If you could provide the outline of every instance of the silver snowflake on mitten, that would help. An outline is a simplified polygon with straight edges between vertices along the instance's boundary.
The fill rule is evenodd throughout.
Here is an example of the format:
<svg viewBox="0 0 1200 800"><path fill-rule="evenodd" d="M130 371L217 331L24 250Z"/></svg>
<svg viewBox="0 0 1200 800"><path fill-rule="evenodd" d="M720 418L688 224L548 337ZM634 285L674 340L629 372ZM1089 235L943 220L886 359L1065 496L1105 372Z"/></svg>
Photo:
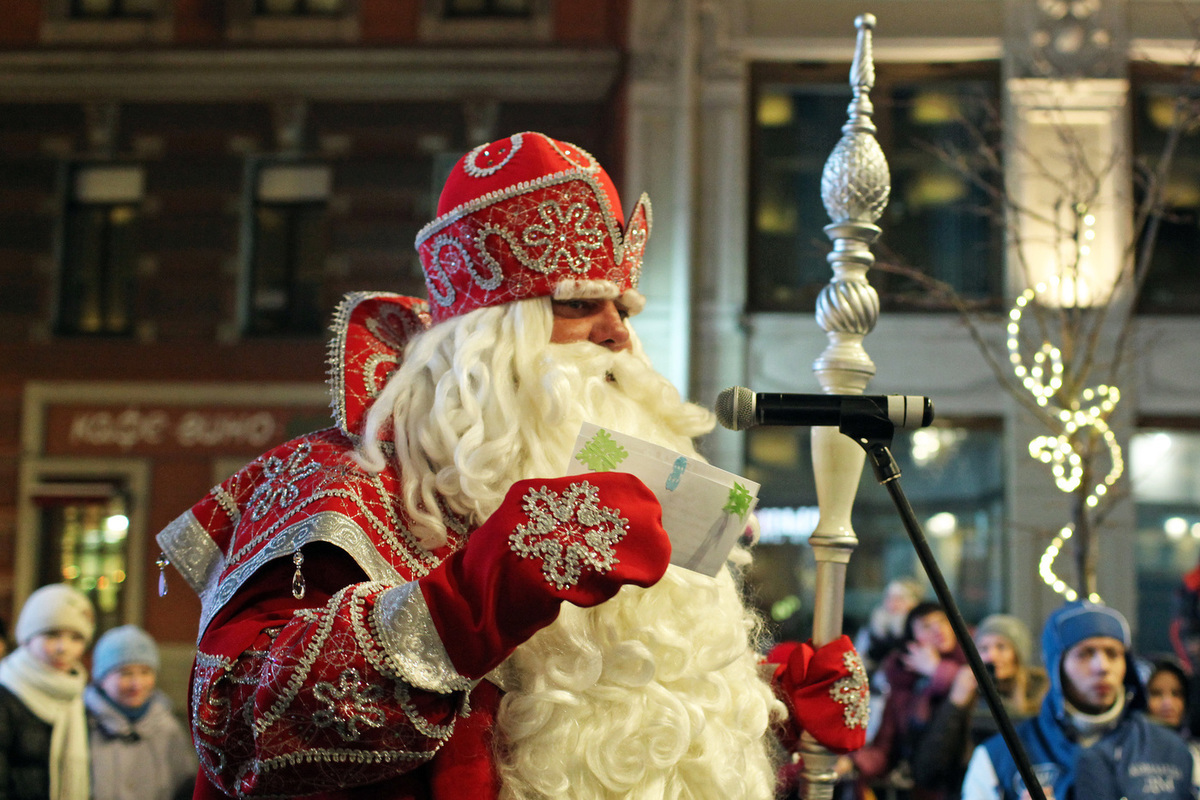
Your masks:
<svg viewBox="0 0 1200 800"><path fill-rule="evenodd" d="M869 682L861 659L857 652L851 651L843 654L843 662L850 676L837 680L830 690L830 695L835 702L844 706L844 721L848 728L866 728L869 720Z"/></svg>
<svg viewBox="0 0 1200 800"><path fill-rule="evenodd" d="M548 582L560 590L575 586L586 564L598 573L609 572L617 561L613 546L625 536L627 520L621 517L619 510L599 506L598 488L586 481L570 484L560 495L545 487L529 490L521 502L530 522L519 525L510 536L510 546L520 557L541 559L543 575Z"/></svg>

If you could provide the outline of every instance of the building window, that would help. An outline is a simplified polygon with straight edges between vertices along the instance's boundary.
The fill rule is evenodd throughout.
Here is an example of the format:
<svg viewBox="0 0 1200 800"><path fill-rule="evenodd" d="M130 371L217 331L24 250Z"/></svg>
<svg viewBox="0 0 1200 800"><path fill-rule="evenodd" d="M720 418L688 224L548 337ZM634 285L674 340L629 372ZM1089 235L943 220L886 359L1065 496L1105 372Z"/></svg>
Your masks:
<svg viewBox="0 0 1200 800"><path fill-rule="evenodd" d="M144 174L141 166L107 165L81 165L72 171L64 219L61 275L56 331L63 335L129 335L134 324L132 312L140 207L144 192Z"/></svg>
<svg viewBox="0 0 1200 800"><path fill-rule="evenodd" d="M999 166L999 65L990 63L943 65L879 65L872 97L879 140L891 169L891 200L878 224L884 232L874 248L878 262L914 269L950 286L967 301L998 307L1002 297L1003 227L993 192L1002 184ZM825 258L830 243L822 228L831 222L822 202L820 184L824 165L841 134L851 96L848 66L760 64L753 67L753 101L749 305L754 311L810 311L831 274ZM951 307L918 281L877 268L868 275L887 310L922 310Z"/></svg>
<svg viewBox="0 0 1200 800"><path fill-rule="evenodd" d="M905 493L915 510L936 559L966 619L974 621L1007 606L1002 593L1006 571L1002 428L997 420L940 420L934 427L898 433L891 449L902 471ZM817 522L818 508L811 456L810 428L762 427L747 431L745 476L761 484L757 511L762 533L748 580L757 600L779 638L803 640L811 629L814 598L815 564L808 540ZM854 527L860 543L853 554L854 568L846 575L845 610L847 634L864 624L890 581L909 577L928 587L926 576L887 492L878 484L869 466L863 472L854 508Z"/></svg>
<svg viewBox="0 0 1200 800"><path fill-rule="evenodd" d="M77 19L109 19L146 18L155 16L159 11L160 0L71 0L71 17Z"/></svg>
<svg viewBox="0 0 1200 800"><path fill-rule="evenodd" d="M119 485L105 482L91 483L58 482L42 484L35 499L40 514L37 586L66 581L90 596L97 610L97 633L120 624L125 619L128 560L129 513L127 496Z"/></svg>
<svg viewBox="0 0 1200 800"><path fill-rule="evenodd" d="M419 21L419 38L426 42L479 42L505 43L532 42L547 43L554 40L554 17L552 0L432 0L424 4Z"/></svg>
<svg viewBox="0 0 1200 800"><path fill-rule="evenodd" d="M254 335L320 335L324 329L327 309L323 306L324 263L328 246L328 206L332 185L332 169L324 164L274 164L263 165L256 174L248 296L247 333Z"/></svg>
<svg viewBox="0 0 1200 800"><path fill-rule="evenodd" d="M1143 425L1131 439L1129 450L1129 474L1136 515L1136 548L1138 601L1135 650L1146 657L1172 652L1169 629L1175 591L1184 575L1200 563L1200 429L1193 423L1187 426L1176 423Z"/></svg>
<svg viewBox="0 0 1200 800"><path fill-rule="evenodd" d="M260 15L284 17L337 16L346 12L346 0L256 0L256 13Z"/></svg>
<svg viewBox="0 0 1200 800"><path fill-rule="evenodd" d="M530 17L533 13L533 0L445 0L444 12L446 18L508 17Z"/></svg>
<svg viewBox="0 0 1200 800"><path fill-rule="evenodd" d="M1195 278L1196 253L1200 251L1200 130L1192 125L1182 131L1169 167L1151 260L1139 299L1138 311L1165 314L1194 314L1200 311L1200 289ZM1185 114L1194 114L1196 101L1200 98L1200 89L1184 80L1187 75L1167 73L1163 68L1141 65L1130 70L1133 77L1132 120L1133 127L1135 204L1141 204L1146 195L1146 179L1158 169L1163 157L1165 145L1180 116L1176 106L1181 100L1190 104ZM1146 246L1147 228L1142 231L1141 245Z"/></svg>

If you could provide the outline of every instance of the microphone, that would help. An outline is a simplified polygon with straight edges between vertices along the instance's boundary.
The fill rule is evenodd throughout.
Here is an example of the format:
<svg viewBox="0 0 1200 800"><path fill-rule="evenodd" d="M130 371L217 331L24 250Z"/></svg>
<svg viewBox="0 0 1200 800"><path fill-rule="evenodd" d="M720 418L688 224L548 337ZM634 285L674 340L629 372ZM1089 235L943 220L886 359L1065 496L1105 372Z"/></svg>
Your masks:
<svg viewBox="0 0 1200 800"><path fill-rule="evenodd" d="M861 417L889 422L894 428L911 429L929 426L933 420L933 408L929 397L901 395L868 396L860 395L758 393L739 386L725 389L718 396L715 406L716 416L721 425L732 430L742 430L759 425L803 426L841 426L847 418Z"/></svg>

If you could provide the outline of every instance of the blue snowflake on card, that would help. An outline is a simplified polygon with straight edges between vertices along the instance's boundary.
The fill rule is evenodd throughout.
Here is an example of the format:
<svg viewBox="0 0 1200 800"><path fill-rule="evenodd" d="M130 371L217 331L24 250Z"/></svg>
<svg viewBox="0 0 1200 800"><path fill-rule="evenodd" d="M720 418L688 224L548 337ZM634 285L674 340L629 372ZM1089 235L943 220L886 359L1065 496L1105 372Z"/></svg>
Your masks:
<svg viewBox="0 0 1200 800"><path fill-rule="evenodd" d="M684 456L679 456L674 463L672 472L666 482L666 490L673 491L678 488L679 484L688 464L688 459Z"/></svg>

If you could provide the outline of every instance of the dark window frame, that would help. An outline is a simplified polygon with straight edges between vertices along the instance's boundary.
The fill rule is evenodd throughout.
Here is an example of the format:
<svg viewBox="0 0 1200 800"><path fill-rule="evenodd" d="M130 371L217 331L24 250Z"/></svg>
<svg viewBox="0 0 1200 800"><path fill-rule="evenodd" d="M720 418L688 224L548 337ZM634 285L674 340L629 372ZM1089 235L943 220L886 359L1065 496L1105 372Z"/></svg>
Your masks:
<svg viewBox="0 0 1200 800"><path fill-rule="evenodd" d="M146 5L135 0L108 0L108 8L101 13L88 11L85 7L86 0L70 0L68 16L73 20L147 20L157 18L161 13L159 2L150 3L154 8L128 8L133 5Z"/></svg>
<svg viewBox="0 0 1200 800"><path fill-rule="evenodd" d="M254 0L254 14L259 17L273 19L306 19L339 18L345 16L349 11L349 3L345 0L336 0L337 8L328 8L314 7L328 0L290 0L291 8L273 10L270 8L271 0Z"/></svg>
<svg viewBox="0 0 1200 800"><path fill-rule="evenodd" d="M959 560L940 564L966 616L976 619L1009 606L1007 577L1011 573L1009 511L1003 479L1006 454L1004 419L991 416L957 416L938 420L933 429L899 432L893 447L908 482L907 489L914 510L921 518L947 511L966 521L959 536ZM846 585L847 622L866 623L873 598L880 596L890 579L912 577L924 584L928 581L910 541L895 520L895 511L868 468L860 476L854 519L859 542L855 550L856 569ZM752 588L752 599L767 618L771 634L788 638L810 629L813 593L811 545L806 541L769 541L765 535L746 581ZM818 507L811 461L811 430L806 428L755 428L745 437L745 476L760 483L758 510ZM963 432L977 444L990 439L990 446L957 453L954 444L941 460L919 465L914 462L911 445L915 434L931 433L940 428ZM793 437L798 461L788 465L775 462L759 462L751 455L758 435ZM781 621L769 607L784 595L779 586L792 581L800 601L795 616ZM974 485L956 494L948 494L949 484L959 474L971 475ZM935 556L942 549L933 530L928 533ZM997 462L987 469L977 468L991 459Z"/></svg>
<svg viewBox="0 0 1200 800"><path fill-rule="evenodd" d="M757 265L770 261L764 241L760 241L756 218L764 188L760 167L764 133L757 120L760 101L769 88L782 84L809 85L838 97L843 116L829 130L830 147L819 156L822 168L836 141L853 95L848 80L850 64L757 62L751 65L751 101L747 121L750 146L747 215L749 273L747 277L747 307L752 312L812 312L817 294L828 278L799 287L795 297L776 301L767 297L769 287L778 283L761 284ZM1001 84L1000 64L996 60L939 64L876 64L876 84L871 94L875 109L876 136L888 159L893 175L893 196L879 223L884 232L873 248L878 264L867 276L880 294L883 309L892 312L954 311L952 303L929 298L924 290L913 292L914 283L908 278L885 270L884 265L893 262L914 268L921 265L903 263L902 255L889 249L889 232L895 228L888 219L894 212L897 167L916 150L897 153L893 142L896 136L894 118L887 110L894 89L924 81L985 81L994 84L995 109L988 112L998 116ZM1004 276L1005 264L1003 226L999 214L986 225L991 230L985 239L975 240L991 253L988 273L981 279L987 288L977 296L965 298L971 306L983 309L1000 309L1004 303ZM804 209L821 214L819 224L812 224L813 260L818 247L829 250L829 241L820 229L830 222L822 206L818 188L813 187L813 197L805 200ZM1000 143L997 128L993 145L999 149ZM993 179L1000 183L1004 176L996 173Z"/></svg>
<svg viewBox="0 0 1200 800"><path fill-rule="evenodd" d="M530 19L536 14L536 0L523 0L524 8L514 9L507 9L505 0L478 0L481 7L477 10L464 9L456 0L443 0L442 11L443 17L448 20L477 19Z"/></svg>
<svg viewBox="0 0 1200 800"><path fill-rule="evenodd" d="M321 303L324 279L324 261L330 250L331 240L329 203L332 192L332 164L319 159L285 160L264 158L250 168L247 229L249 238L245 269L244 316L243 335L254 338L285 337L318 337L326 333L326 314ZM320 167L330 170L331 188L325 198L265 199L260 197L260 178L269 169L289 167L303 168ZM281 219L284 232L269 243L263 225L266 215L273 215ZM283 261L270 265L262 264L268 245L282 247ZM305 254L316 260L318 281L305 281ZM321 240L318 248L310 253L301 240L313 234ZM267 309L269 292L282 292L283 304ZM272 267L274 274L264 280L265 266Z"/></svg>
<svg viewBox="0 0 1200 800"><path fill-rule="evenodd" d="M1137 299L1137 313L1150 316L1182 315L1193 316L1200 312L1200 291L1194 279L1196 253L1200 248L1200 195L1196 195L1190 204L1167 208L1159 222L1150 269ZM1148 131L1154 124L1149 113L1143 113L1145 92L1161 89L1165 93L1179 92L1188 98L1194 107L1200 103L1200 86L1196 85L1194 68L1132 61L1129 74L1129 123L1134 189L1132 214L1136 215L1143 193L1143 175L1159 163L1166 132ZM1172 164L1173 176L1181 180L1191 179L1191 186L1200 186L1200 132L1194 132L1180 140ZM1144 242L1144 232L1135 232L1138 236L1136 252L1140 253Z"/></svg>
<svg viewBox="0 0 1200 800"><path fill-rule="evenodd" d="M65 173L65 192L62 217L57 304L54 326L56 335L75 337L127 337L134 334L139 227L145 192L145 174L142 165L110 162L81 162L67 165ZM78 197L78 181L81 174L90 169L102 170L108 168L133 168L142 170L143 189L137 199L98 201ZM90 303L95 306L96 324L88 324L86 306ZM128 215L128 222L120 220ZM126 236L117 236L123 230Z"/></svg>

